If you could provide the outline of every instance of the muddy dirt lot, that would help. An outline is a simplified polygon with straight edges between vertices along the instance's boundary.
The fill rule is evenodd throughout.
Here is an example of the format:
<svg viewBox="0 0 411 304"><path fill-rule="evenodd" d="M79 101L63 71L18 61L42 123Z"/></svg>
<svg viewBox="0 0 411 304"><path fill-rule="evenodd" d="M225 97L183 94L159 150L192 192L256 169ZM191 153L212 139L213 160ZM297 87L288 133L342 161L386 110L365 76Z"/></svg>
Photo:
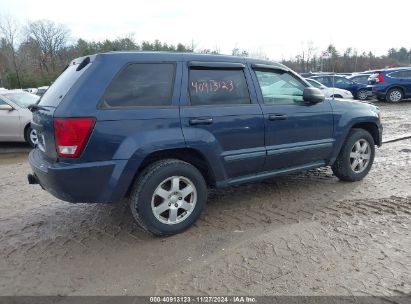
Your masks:
<svg viewBox="0 0 411 304"><path fill-rule="evenodd" d="M151 295L155 294L202 295L371 295L402 295L411 293L411 138L384 144L377 152L374 166L370 173L362 182L346 183L338 181L329 168L321 169L210 192L208 205L200 220L188 232L168 238L155 238L143 232L133 221L126 202L110 205L86 204L70 204L58 200L36 186L28 185L26 179L29 168L26 149L15 154L0 154L0 295ZM384 111L385 138L392 138L411 132L411 101L397 105L380 104Z"/></svg>

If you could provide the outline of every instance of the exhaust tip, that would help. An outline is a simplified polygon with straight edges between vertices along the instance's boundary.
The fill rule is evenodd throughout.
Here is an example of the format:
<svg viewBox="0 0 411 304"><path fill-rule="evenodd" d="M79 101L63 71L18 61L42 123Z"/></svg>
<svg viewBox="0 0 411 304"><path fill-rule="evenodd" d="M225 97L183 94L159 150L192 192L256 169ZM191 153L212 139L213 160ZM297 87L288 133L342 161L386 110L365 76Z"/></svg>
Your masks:
<svg viewBox="0 0 411 304"><path fill-rule="evenodd" d="M39 183L35 175L31 174L27 174L29 175L27 176L29 184L39 184Z"/></svg>

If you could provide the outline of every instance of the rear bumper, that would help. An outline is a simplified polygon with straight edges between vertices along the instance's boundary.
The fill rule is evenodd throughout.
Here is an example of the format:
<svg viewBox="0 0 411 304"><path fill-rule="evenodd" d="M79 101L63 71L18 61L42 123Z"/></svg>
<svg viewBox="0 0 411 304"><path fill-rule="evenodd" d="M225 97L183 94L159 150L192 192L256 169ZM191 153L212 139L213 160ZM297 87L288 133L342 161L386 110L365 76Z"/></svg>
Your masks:
<svg viewBox="0 0 411 304"><path fill-rule="evenodd" d="M381 98L385 98L386 93L384 89L385 88L380 88L379 86L375 85L368 85L367 88L368 96L370 97Z"/></svg>
<svg viewBox="0 0 411 304"><path fill-rule="evenodd" d="M50 162L46 160L38 149L30 151L29 158L29 162L31 166L35 180L47 191L57 198L66 201L76 203L107 203L121 200L124 196L132 180L133 176L125 176L124 172L128 162L124 160L101 161L95 162L77 163Z"/></svg>

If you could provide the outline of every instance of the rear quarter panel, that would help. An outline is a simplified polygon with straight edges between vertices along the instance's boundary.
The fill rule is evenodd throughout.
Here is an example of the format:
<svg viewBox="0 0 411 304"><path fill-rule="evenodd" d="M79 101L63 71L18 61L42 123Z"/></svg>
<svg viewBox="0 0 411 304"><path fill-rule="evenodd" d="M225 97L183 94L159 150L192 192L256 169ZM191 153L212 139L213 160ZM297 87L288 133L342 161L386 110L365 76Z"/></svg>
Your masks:
<svg viewBox="0 0 411 304"><path fill-rule="evenodd" d="M86 146L78 159L62 159L61 161L69 163L78 163L102 161L125 161L124 165L114 169L108 186L112 188L114 200L122 197L127 190L133 179L142 160L151 153L161 150L186 147L180 124L179 107L179 100L181 77L181 62L176 62L176 68L175 81L170 106L160 107L134 107L111 109L101 109L97 107L106 89L119 71L127 64L151 61L145 56L140 58L126 54L120 56L112 55L107 56L103 54L97 56L93 64L81 80L75 84L55 111L54 117L96 117L96 123ZM152 61L159 62L158 58Z"/></svg>

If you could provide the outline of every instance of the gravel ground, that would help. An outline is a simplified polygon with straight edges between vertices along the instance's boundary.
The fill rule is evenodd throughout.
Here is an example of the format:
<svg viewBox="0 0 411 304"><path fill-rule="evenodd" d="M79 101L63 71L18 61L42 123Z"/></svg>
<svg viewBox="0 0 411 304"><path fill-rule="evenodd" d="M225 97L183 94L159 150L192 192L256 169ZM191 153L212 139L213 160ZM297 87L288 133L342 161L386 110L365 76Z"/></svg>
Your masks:
<svg viewBox="0 0 411 304"><path fill-rule="evenodd" d="M29 168L26 149L18 146L13 154L0 154L0 295L151 295L155 294L208 295L406 295L411 293L411 138L384 144L377 152L374 167L363 181L355 183L342 183L326 168L210 192L208 206L199 221L185 233L167 238L155 238L143 232L133 221L126 202L109 205L87 204L70 204L57 200L39 187L28 185L26 179ZM385 114L384 122L386 138L399 137L411 131L411 101L397 105L380 104ZM0 146L0 150L9 150L13 145Z"/></svg>

